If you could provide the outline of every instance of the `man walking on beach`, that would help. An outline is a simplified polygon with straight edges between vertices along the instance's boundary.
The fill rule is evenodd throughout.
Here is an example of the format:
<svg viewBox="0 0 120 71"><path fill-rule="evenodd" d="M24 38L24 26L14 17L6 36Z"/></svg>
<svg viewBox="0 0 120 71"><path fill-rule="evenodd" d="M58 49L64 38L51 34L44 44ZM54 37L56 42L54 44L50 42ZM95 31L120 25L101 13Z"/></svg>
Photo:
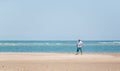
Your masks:
<svg viewBox="0 0 120 71"><path fill-rule="evenodd" d="M77 43L77 52L76 54L77 56L80 50L81 54L82 56L82 48L83 42L80 40L78 40Z"/></svg>

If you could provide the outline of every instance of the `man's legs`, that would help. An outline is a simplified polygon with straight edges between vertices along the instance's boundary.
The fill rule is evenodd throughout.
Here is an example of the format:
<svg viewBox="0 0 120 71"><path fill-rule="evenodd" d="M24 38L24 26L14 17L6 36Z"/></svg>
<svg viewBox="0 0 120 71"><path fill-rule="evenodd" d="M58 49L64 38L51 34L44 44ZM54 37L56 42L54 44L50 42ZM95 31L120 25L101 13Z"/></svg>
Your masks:
<svg viewBox="0 0 120 71"><path fill-rule="evenodd" d="M76 54L77 56L79 52L79 48L77 48Z"/></svg>
<svg viewBox="0 0 120 71"><path fill-rule="evenodd" d="M76 56L77 55L79 54L79 49L82 56L82 48L77 48Z"/></svg>
<svg viewBox="0 0 120 71"><path fill-rule="evenodd" d="M82 48L80 48L81 56L82 54Z"/></svg>

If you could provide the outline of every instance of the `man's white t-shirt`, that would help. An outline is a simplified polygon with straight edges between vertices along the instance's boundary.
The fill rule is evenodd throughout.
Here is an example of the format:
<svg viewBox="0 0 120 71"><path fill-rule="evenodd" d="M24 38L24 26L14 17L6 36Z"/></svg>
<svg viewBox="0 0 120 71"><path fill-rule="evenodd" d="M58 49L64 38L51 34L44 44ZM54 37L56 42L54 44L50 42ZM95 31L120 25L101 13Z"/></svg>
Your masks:
<svg viewBox="0 0 120 71"><path fill-rule="evenodd" d="M83 43L82 41L81 41L77 43L77 47L82 47Z"/></svg>

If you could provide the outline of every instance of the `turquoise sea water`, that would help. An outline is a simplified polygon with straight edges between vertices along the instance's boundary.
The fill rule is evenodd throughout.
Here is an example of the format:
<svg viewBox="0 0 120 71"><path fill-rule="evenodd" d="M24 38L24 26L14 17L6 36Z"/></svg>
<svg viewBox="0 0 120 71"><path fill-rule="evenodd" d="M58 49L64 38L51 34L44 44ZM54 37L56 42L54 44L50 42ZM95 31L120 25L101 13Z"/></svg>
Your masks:
<svg viewBox="0 0 120 71"><path fill-rule="evenodd" d="M76 41L0 41L0 52L76 52ZM84 52L120 52L120 41L83 41L84 44L82 48Z"/></svg>

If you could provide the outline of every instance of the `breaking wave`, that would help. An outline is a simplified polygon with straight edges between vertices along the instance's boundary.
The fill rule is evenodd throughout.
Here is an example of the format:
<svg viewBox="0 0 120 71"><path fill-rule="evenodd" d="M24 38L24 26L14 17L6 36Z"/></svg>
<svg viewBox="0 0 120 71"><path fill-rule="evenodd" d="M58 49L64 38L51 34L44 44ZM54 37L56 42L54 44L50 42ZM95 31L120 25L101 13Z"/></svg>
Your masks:
<svg viewBox="0 0 120 71"><path fill-rule="evenodd" d="M60 43L0 43L0 46L74 46L74 44L70 44Z"/></svg>
<svg viewBox="0 0 120 71"><path fill-rule="evenodd" d="M76 46L76 45L75 41L74 43L60 42L52 42L54 43L48 42L26 42L28 43L22 42L0 42L0 46ZM94 45L92 46L97 45L120 45L120 42L84 42L83 46L84 45L85 46L92 45L90 46Z"/></svg>
<svg viewBox="0 0 120 71"><path fill-rule="evenodd" d="M120 42L97 42L100 44L107 44L112 45L110 44L114 45L119 44L120 46Z"/></svg>

